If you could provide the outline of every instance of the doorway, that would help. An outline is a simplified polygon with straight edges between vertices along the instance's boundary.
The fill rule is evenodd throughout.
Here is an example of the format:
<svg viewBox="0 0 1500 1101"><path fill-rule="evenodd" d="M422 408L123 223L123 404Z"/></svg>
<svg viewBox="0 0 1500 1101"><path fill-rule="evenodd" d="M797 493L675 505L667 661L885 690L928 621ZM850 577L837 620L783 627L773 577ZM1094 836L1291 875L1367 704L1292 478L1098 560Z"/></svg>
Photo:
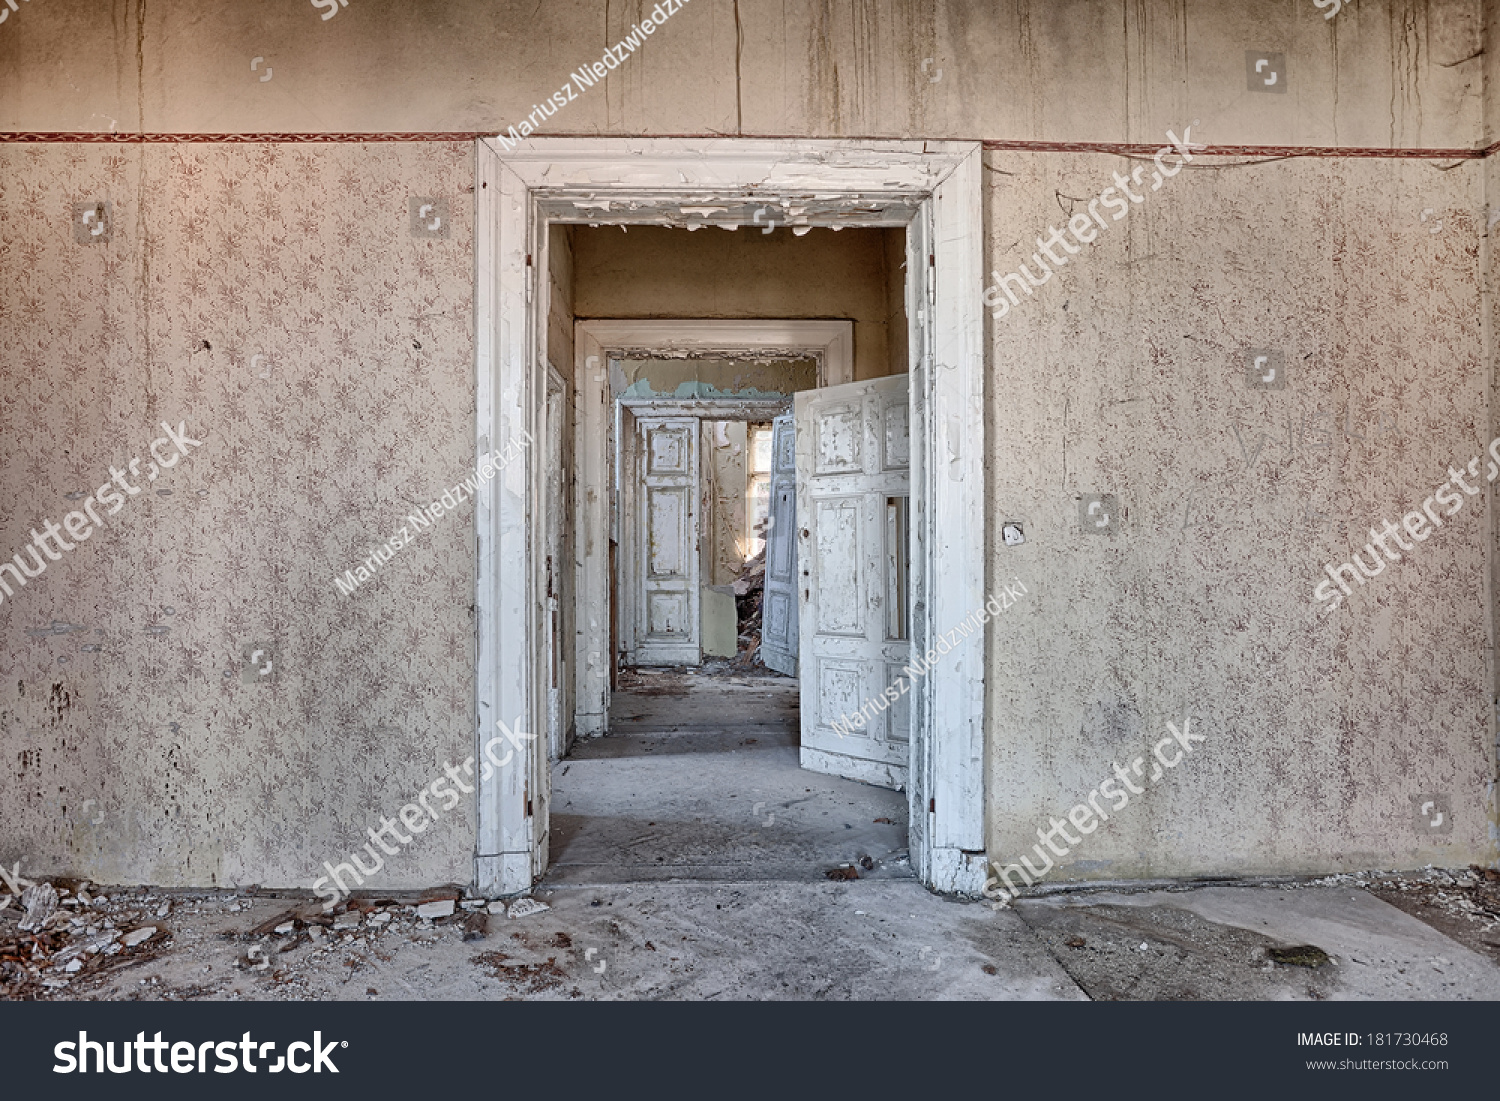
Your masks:
<svg viewBox="0 0 1500 1101"><path fill-rule="evenodd" d="M700 665L711 659L728 659L746 668L759 667L760 599L764 581L764 544L770 519L771 421L785 412L789 402L675 401L636 399L617 402L613 493L619 512L619 566L611 596L620 613L619 661L628 666Z"/></svg>
<svg viewBox="0 0 1500 1101"><path fill-rule="evenodd" d="M544 367L554 293L548 249L550 227L562 224L750 227L771 219L793 227L897 226L906 229L906 316L911 382L906 407L911 437L908 630L917 653L949 622L957 622L983 602L984 578L980 165L977 144L546 139L504 154L496 142L480 141L476 161L478 438L482 446L524 430L545 434ZM544 537L535 524L546 491L541 448L532 448L478 504L478 739L502 716L519 714L532 730L545 722L546 683ZM948 654L911 688L907 797L913 870L938 891L977 895L983 880L983 649L976 646ZM495 772L479 788L476 887L492 895L525 891L547 866L552 774L546 747L534 742L520 767ZM582 500L572 526L577 554L577 723L608 721L609 623L588 610L606 610L609 549L596 515L608 502ZM576 419L571 443L581 488L599 485L604 417L605 348L581 338L573 346Z"/></svg>
<svg viewBox="0 0 1500 1101"><path fill-rule="evenodd" d="M903 698L890 707L881 693L909 660L907 591L909 462L907 373L822 388L816 348L806 355L749 361L712 354L696 359L649 358L644 351L604 358L614 410L609 487L617 564L607 590L618 629L606 736L580 739L553 768L549 884L657 878L817 880L826 875L869 879L912 875L906 844L909 717ZM653 397L645 391L691 393L700 387L709 392L781 390L781 396L751 399ZM784 645L767 666L759 652L766 633ZM771 523L772 473L780 475L781 507ZM787 619L802 627L787 638ZM799 251L815 255L816 239ZM580 484L585 500L596 487Z"/></svg>

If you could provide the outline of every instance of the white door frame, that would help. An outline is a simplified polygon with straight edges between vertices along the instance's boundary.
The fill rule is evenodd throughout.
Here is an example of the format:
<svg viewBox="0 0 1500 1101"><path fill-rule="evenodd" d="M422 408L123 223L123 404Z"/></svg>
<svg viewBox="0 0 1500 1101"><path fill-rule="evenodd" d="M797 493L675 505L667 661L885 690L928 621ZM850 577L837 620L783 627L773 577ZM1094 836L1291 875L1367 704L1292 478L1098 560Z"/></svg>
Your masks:
<svg viewBox="0 0 1500 1101"><path fill-rule="evenodd" d="M752 227L759 225L908 227L907 308L912 340L913 648L924 647L984 602L985 563L981 151L977 142L535 138L506 153L497 139L481 139L475 148L477 447L486 452L527 431L536 439L545 407L545 349L549 303L548 226L553 223ZM501 718L535 732L545 720L544 670L537 659L541 628L536 524L546 474L535 448L527 448L481 490L476 509L477 582L476 759ZM918 878L935 891L978 896L984 879L983 803L984 645L954 647L913 690L910 849ZM478 785L475 889L489 897L526 891L545 865L547 836L531 806L546 765L544 739L537 738L521 766L497 769ZM604 469L591 453L605 446L604 341L577 340L579 486ZM577 524L580 559L607 554L602 528ZM683 322L664 321L662 341L647 346L678 346ZM579 586L580 627L588 626L586 609L599 594Z"/></svg>
<svg viewBox="0 0 1500 1101"><path fill-rule="evenodd" d="M575 322L577 416L575 513L577 537L577 625L575 729L580 737L600 735L607 730L611 662L609 632L609 543L613 529L610 498L595 488L612 484L608 473L615 460L611 439L616 413L607 376L609 359L633 354L649 359L670 353L702 355L762 357L774 354L817 359L817 386L822 387L854 380L853 321L844 320L734 319L683 319L649 320L598 319ZM665 399L626 399L636 409L666 408ZM670 408L687 409L692 404L685 399L674 399ZM693 399L699 401L732 401L736 399ZM621 622L622 638L628 625Z"/></svg>

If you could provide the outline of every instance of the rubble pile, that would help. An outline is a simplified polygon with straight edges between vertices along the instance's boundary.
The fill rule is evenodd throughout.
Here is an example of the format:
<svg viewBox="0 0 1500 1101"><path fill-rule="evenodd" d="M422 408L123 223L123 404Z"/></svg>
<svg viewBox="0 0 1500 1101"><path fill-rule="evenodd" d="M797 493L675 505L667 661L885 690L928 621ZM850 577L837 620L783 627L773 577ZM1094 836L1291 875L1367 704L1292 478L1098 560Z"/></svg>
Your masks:
<svg viewBox="0 0 1500 1101"><path fill-rule="evenodd" d="M388 960L399 936L420 943L436 943L442 926L453 925L467 942L485 939L493 915L523 919L550 909L533 897L506 901L460 900L458 890L443 887L406 902L389 899L348 899L325 911L322 900L301 901L250 927L205 933L199 915L213 919L264 908L265 903L235 891L174 892L171 898L138 888L99 888L88 882L59 879L34 882L19 876L19 866L13 871L0 867L0 1000L38 1000L96 996L119 971L165 957L192 962L194 974L210 975L220 963L220 976L176 990L153 991L148 996L167 999L211 996L222 991L224 943L233 944L231 972L264 973L267 980L296 989L323 963L358 970L366 953ZM174 938L164 919L174 913L192 933ZM141 987L156 987L160 980L152 975L140 980Z"/></svg>
<svg viewBox="0 0 1500 1101"><path fill-rule="evenodd" d="M1430 866L1419 872L1369 872L1337 874L1306 882L1305 887L1356 887L1407 913L1482 955L1492 955L1500 963L1500 871L1473 865L1466 869L1441 869Z"/></svg>
<svg viewBox="0 0 1500 1101"><path fill-rule="evenodd" d="M1467 869L1447 870L1430 867L1418 873L1378 872L1342 873L1307 881L1306 887L1348 886L1408 895L1453 917L1467 920L1478 925L1483 932L1500 932L1500 871L1475 865Z"/></svg>
<svg viewBox="0 0 1500 1101"><path fill-rule="evenodd" d="M763 548L758 554L745 562L739 577L733 584L737 611L738 629L738 645L736 655L730 663L735 669L745 671L766 669L760 659L761 625L761 613L763 597L765 565L765 551Z"/></svg>
<svg viewBox="0 0 1500 1101"><path fill-rule="evenodd" d="M1371 886L1414 895L1423 902L1444 912L1454 918L1464 919L1475 924L1485 933L1500 933L1500 871L1473 866L1465 870L1451 871L1429 868L1419 875L1408 876L1392 875L1371 877Z"/></svg>
<svg viewBox="0 0 1500 1101"><path fill-rule="evenodd" d="M19 876L19 867L10 873L0 868L5 891L0 893L0 1000L37 1000L86 980L158 957L171 935L161 920L170 912L170 901L151 911L144 900L129 894L113 898L105 894L92 895L87 882L32 882Z"/></svg>
<svg viewBox="0 0 1500 1101"><path fill-rule="evenodd" d="M548 905L530 897L517 898L507 905L503 900L460 899L458 890L445 889L426 892L417 900L350 898L326 909L316 900L286 909L241 934L228 934L246 946L236 965L247 972L270 972L266 977L274 983L295 986L304 981L303 968L314 969L325 956L343 957L341 963L356 970L363 965L362 954L367 951L384 962L392 957L381 948L394 952L397 941L404 938L414 943L436 943L441 929L449 925L461 930L463 942L485 940L491 915L520 919L551 909Z"/></svg>

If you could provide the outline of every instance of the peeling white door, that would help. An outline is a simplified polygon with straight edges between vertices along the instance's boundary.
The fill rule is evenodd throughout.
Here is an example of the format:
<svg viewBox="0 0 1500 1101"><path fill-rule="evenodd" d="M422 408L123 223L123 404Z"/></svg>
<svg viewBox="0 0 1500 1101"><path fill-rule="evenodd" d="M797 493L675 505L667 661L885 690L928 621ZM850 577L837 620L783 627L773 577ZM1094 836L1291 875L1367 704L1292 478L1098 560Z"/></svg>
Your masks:
<svg viewBox="0 0 1500 1101"><path fill-rule="evenodd" d="M701 662L698 513L699 423L696 417L642 416L635 418L635 483L633 493L635 535L632 591L635 603L630 619L634 637L626 659L636 665L697 665Z"/></svg>
<svg viewBox="0 0 1500 1101"><path fill-rule="evenodd" d="M797 581L795 439L793 414L786 414L773 419L772 460L762 617L761 659L767 667L790 676L797 675L799 644Z"/></svg>
<svg viewBox="0 0 1500 1101"><path fill-rule="evenodd" d="M807 768L900 790L907 784L910 749L910 695L901 673L910 656L908 536L910 483L909 380L906 374L799 393L795 397L795 462L800 631L801 765Z"/></svg>

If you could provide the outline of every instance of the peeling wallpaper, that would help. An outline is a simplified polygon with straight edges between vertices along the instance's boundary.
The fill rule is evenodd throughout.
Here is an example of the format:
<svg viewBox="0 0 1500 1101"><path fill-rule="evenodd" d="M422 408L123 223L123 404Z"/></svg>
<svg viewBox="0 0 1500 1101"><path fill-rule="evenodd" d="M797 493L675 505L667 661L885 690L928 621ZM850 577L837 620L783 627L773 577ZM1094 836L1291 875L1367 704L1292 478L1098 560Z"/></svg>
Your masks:
<svg viewBox="0 0 1500 1101"><path fill-rule="evenodd" d="M687 359L641 360L615 360L620 377L610 380L614 397L731 398L759 399L788 398L798 391L816 387L817 363L816 359L755 361L745 360ZM624 383L623 389L616 389L616 383Z"/></svg>
<svg viewBox="0 0 1500 1101"><path fill-rule="evenodd" d="M332 582L474 465L471 163L467 144L103 148L0 145L0 381L0 483L6 487L0 554L17 553L46 518L57 520L159 437L165 420L202 443L0 607L0 859L108 883L309 885L325 860L339 862L443 769L473 752L472 514L445 515L349 596ZM473 823L467 801L416 839L379 874L378 885L393 888L472 878ZM449 237L412 236L408 198L441 197L451 213ZM109 240L79 244L69 226L74 202L110 202Z"/></svg>

